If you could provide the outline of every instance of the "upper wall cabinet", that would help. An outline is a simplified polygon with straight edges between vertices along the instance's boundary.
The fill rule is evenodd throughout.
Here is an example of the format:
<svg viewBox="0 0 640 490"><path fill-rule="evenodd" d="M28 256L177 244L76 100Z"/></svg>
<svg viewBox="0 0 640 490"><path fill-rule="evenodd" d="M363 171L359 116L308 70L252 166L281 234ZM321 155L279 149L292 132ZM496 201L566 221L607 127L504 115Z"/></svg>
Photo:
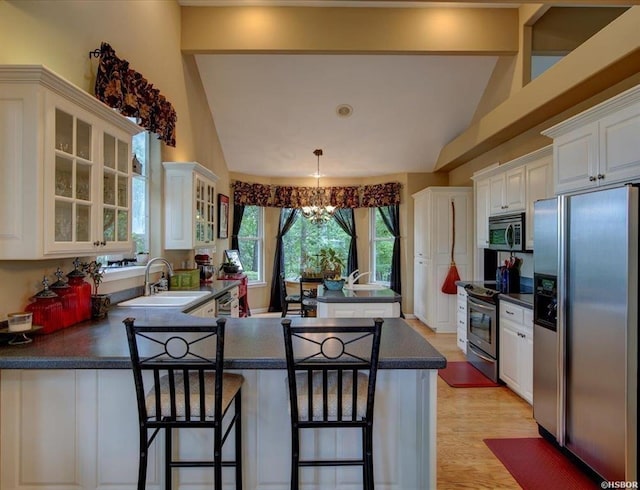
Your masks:
<svg viewBox="0 0 640 490"><path fill-rule="evenodd" d="M131 227L131 137L142 129L93 97L42 66L20 65L0 65L0 259L26 260L126 252L132 248Z"/></svg>
<svg viewBox="0 0 640 490"><path fill-rule="evenodd" d="M561 123L542 133L554 139L553 145L555 184L555 193L559 194L577 191L640 179L640 85L639 85Z"/></svg>
<svg viewBox="0 0 640 490"><path fill-rule="evenodd" d="M523 167L517 167L502 172L489 178L490 206L490 215L505 214L519 212L525 210L525 173Z"/></svg>
<svg viewBox="0 0 640 490"><path fill-rule="evenodd" d="M216 189L215 184L218 178L214 173L196 162L164 162L165 176L165 249L189 250L201 247L210 249L215 247L216 213Z"/></svg>
<svg viewBox="0 0 640 490"><path fill-rule="evenodd" d="M525 231L526 249L533 250L533 203L537 200L553 196L552 151L552 147L548 146L501 165L495 165L474 174L476 233L476 248L488 248L489 244L488 231L488 217L492 215L525 211L526 226Z"/></svg>

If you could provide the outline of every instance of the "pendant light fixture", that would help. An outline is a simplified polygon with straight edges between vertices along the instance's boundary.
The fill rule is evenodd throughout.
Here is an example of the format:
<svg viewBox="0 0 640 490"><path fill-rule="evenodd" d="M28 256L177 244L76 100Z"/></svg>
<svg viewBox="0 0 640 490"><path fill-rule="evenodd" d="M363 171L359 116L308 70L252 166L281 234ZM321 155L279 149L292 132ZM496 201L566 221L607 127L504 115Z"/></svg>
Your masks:
<svg viewBox="0 0 640 490"><path fill-rule="evenodd" d="M305 218L316 224L321 224L330 220L335 211L336 207L328 205L323 206L322 201L322 195L320 189L320 156L324 154L322 149L317 149L313 152L317 157L317 173L316 171L317 185L316 190L312 201L311 206L302 206L302 213Z"/></svg>

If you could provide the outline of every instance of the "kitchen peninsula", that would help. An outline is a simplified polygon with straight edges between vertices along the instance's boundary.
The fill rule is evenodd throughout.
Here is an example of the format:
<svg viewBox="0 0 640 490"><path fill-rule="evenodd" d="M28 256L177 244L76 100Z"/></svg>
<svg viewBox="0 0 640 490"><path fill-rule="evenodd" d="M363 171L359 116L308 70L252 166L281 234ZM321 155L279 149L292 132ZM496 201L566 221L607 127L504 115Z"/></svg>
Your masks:
<svg viewBox="0 0 640 490"><path fill-rule="evenodd" d="M351 289L345 288L338 291L327 290L321 286L318 288L317 303L317 316L321 318L346 318L350 317L363 318L381 317L386 318L400 318L400 308L402 297L394 291L388 288L365 285L357 285L353 287L360 287L364 289Z"/></svg>
<svg viewBox="0 0 640 490"><path fill-rule="evenodd" d="M21 346L0 345L0 432L2 459L0 463L0 488L10 490L37 487L43 490L101 488L113 485L120 489L135 489L137 474L137 411L123 319L133 316L138 325L164 324L177 326L212 322L183 313L180 308L135 308L114 306L104 321L83 323L48 335L36 336L33 343ZM436 488L436 398L437 370L446 366L446 359L401 319L389 318L384 322L376 395L374 441L374 464L376 481L397 488L412 490ZM244 375L246 382L243 388L244 485L247 489L288 489L290 453L288 402L285 380L285 359L280 318L232 318L227 321L225 348L226 368ZM314 482L322 488L346 488L361 482L361 471L356 468L321 468L302 471L303 483ZM322 453L325 447L341 455L360 450L358 437L341 434L320 434L313 445L311 439L302 447ZM180 433L176 451L182 456L203 457L211 445L204 434ZM163 489L162 444L154 444L150 450L149 489ZM179 472L180 489L211 484L212 472L205 469L187 469ZM294 323L346 325L363 321L354 319L309 319L294 319Z"/></svg>

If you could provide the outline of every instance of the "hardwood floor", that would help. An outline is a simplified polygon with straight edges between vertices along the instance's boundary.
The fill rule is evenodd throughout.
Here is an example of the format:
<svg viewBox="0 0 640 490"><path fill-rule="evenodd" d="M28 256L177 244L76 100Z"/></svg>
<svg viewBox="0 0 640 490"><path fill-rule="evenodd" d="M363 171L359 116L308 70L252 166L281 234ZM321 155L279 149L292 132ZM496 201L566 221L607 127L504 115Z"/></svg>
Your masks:
<svg viewBox="0 0 640 490"><path fill-rule="evenodd" d="M490 388L451 388L442 379L438 378L437 456L437 473L438 489L519 489L520 487L509 473L483 442L484 438L530 437L538 436L537 427L532 416L532 407L506 387ZM410 325L423 336L450 361L462 361L466 358L456 345L456 334L436 334L418 320L406 320Z"/></svg>

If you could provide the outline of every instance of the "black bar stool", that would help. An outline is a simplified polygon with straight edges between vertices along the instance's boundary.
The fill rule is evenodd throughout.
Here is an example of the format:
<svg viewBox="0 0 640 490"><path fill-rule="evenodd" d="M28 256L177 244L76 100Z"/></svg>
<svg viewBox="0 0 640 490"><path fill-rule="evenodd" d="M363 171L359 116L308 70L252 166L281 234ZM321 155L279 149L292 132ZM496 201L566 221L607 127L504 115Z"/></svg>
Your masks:
<svg viewBox="0 0 640 490"><path fill-rule="evenodd" d="M125 322L131 358L138 406L140 451L139 458L138 490L145 490L146 484L148 449L161 429L165 429L165 489L171 490L171 468L196 467L214 467L214 489L222 490L222 467L235 467L236 490L242 490L241 405L241 387L245 379L239 374L223 373L225 319L218 319L216 325L175 327L161 326L134 326L134 318L126 318ZM172 456L172 431L176 428L209 428L214 430L214 461L194 461L174 460ZM229 434L235 426L235 458L229 462L222 459L222 448ZM223 421L232 403L234 407L229 424L223 427ZM143 376L144 371L150 375Z"/></svg>
<svg viewBox="0 0 640 490"><path fill-rule="evenodd" d="M373 459L373 422L374 400L381 332L383 320L377 317L370 326L293 326L290 319L282 319L287 366L288 384L290 403L292 447L291 490L299 490L299 468L305 466L363 466L363 489L374 490ZM300 429L339 428L343 427L360 427L362 438L362 458L344 459L300 460Z"/></svg>

